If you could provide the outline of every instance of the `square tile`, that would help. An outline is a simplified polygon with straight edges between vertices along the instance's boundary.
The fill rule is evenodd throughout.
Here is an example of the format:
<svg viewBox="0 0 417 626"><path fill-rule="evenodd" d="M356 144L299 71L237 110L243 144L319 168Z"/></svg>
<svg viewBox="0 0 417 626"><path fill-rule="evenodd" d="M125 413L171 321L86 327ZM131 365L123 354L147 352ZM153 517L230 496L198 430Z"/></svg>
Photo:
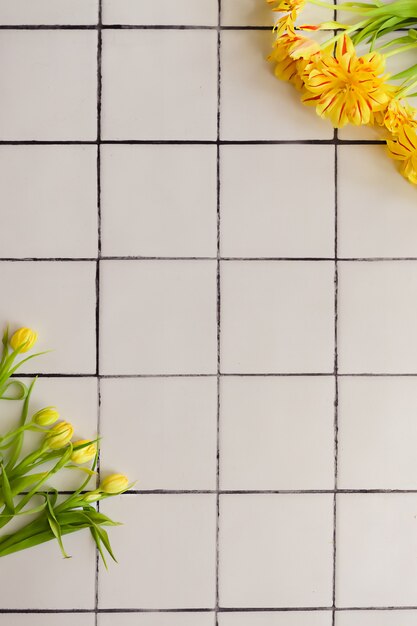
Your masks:
<svg viewBox="0 0 417 626"><path fill-rule="evenodd" d="M308 145L253 145L249 146L224 146L221 151L220 165L221 169L221 256L254 257L332 257L334 253L334 216L335 212L334 181L334 148L330 146ZM301 177L309 192L308 202L304 202L299 194L293 193Z"/></svg>
<svg viewBox="0 0 417 626"><path fill-rule="evenodd" d="M176 378L104 379L101 384L101 417L102 455L113 464L110 469L122 468L133 480L138 480L136 488L142 490L152 489L195 490L216 489L217 421L217 377L188 378ZM114 421L117 414L128 424L130 435L127 439L125 429L120 428L120 420ZM134 420L128 420L134 414Z"/></svg>
<svg viewBox="0 0 417 626"><path fill-rule="evenodd" d="M179 612L171 613L151 613L125 614L121 613L117 614L117 624L120 626L215 626L215 618L214 613L199 613L194 611L191 613L183 613ZM114 614L99 614L98 619L98 626L114 626L115 622L115 618Z"/></svg>
<svg viewBox="0 0 417 626"><path fill-rule="evenodd" d="M334 334L334 264L330 262L239 261L221 263L221 365L223 373L324 373L333 371Z"/></svg>
<svg viewBox="0 0 417 626"><path fill-rule="evenodd" d="M2 33L0 45L0 78L3 88L3 93L0 105L0 140L94 140L96 136L97 117L97 33L89 30L23 30L19 31L7 30Z"/></svg>
<svg viewBox="0 0 417 626"><path fill-rule="evenodd" d="M400 610L368 611L344 611L336 613L336 626L397 626L401 623L401 626L417 626L417 611L407 610Z"/></svg>
<svg viewBox="0 0 417 626"><path fill-rule="evenodd" d="M283 140L306 139L331 139L334 133L331 124L319 118L311 107L301 106L299 94L293 86L275 78L272 64L265 61L272 47L273 37L272 33L255 31L224 31L221 36L221 138L225 140Z"/></svg>
<svg viewBox="0 0 417 626"><path fill-rule="evenodd" d="M345 494L337 496L337 526L336 605L342 607L415 606L417 602L417 592L415 582L417 575L417 562L415 555L417 548L417 496L413 494Z"/></svg>
<svg viewBox="0 0 417 626"><path fill-rule="evenodd" d="M0 248L2 257L13 258L31 258L95 257L97 253L97 213L96 166L97 152L95 146L32 146L0 146L0 202L3 209L3 227L0 232Z"/></svg>
<svg viewBox="0 0 417 626"><path fill-rule="evenodd" d="M0 614L0 626L94 626L95 622L94 623L95 618L94 614L73 614L75 613L61 614L57 613L53 614L44 614L46 613L32 614Z"/></svg>
<svg viewBox="0 0 417 626"><path fill-rule="evenodd" d="M70 378L60 377L56 378L40 377L36 382L32 391L28 417L28 423L35 412L47 406L55 406L60 414L60 418L71 422L74 427L74 440L83 439L94 439L97 435L97 423L98 401L97 379L92 377ZM48 484L60 490L70 490L75 489L85 480L86 476L84 472L67 469L63 469L49 480ZM20 419L23 402L19 401L11 402L2 400L0 404L0 417L2 434L16 426ZM21 456L29 454L41 444L42 436L36 433L25 433ZM102 455L102 467L104 467L107 460L111 459L112 455ZM28 386L32 380L22 379ZM50 468L53 464L44 466L45 471Z"/></svg>
<svg viewBox="0 0 417 626"><path fill-rule="evenodd" d="M417 412L416 379L407 377L362 377L348 378L344 377L339 380L339 445L338 482L339 488L354 489L417 489L417 462L414 442L417 438L417 427L415 416Z"/></svg>
<svg viewBox="0 0 417 626"><path fill-rule="evenodd" d="M115 23L119 24L178 25L201 25L216 26L218 19L218 0L165 0L157 2L153 0L113 0L103 0L103 23L108 24Z"/></svg>
<svg viewBox="0 0 417 626"><path fill-rule="evenodd" d="M97 23L98 19L98 0L0 0L0 23L4 25L55 24L75 24L80 25Z"/></svg>
<svg viewBox="0 0 417 626"><path fill-rule="evenodd" d="M217 153L215 146L177 145L121 145L115 146L103 146L101 154L102 180L102 234L103 254L113 256L217 256L217 191L216 187Z"/></svg>
<svg viewBox="0 0 417 626"><path fill-rule="evenodd" d="M63 540L67 553L73 557L69 559L63 559L57 541L51 541L29 549L9 555L4 561L5 566L0 569L0 585L2 589L7 589L7 594L2 599L2 609L69 609L94 609L95 597L95 543L87 529L65 536ZM87 623L72 623L62 621L62 626L91 626ZM47 585L44 576L40 574L41 564L47 564ZM63 584L63 580L70 580L72 584ZM46 626L46 622L41 622L38 626ZM34 626L32 621L29 626ZM12 623L8 621L7 626Z"/></svg>
<svg viewBox="0 0 417 626"><path fill-rule="evenodd" d="M222 26L270 26L272 29L276 15L271 11L266 2L259 2L259 0L222 0L221 7L221 22Z"/></svg>
<svg viewBox="0 0 417 626"><path fill-rule="evenodd" d="M217 366L216 280L216 261L106 261L101 263L101 374L202 374L215 373Z"/></svg>
<svg viewBox="0 0 417 626"><path fill-rule="evenodd" d="M332 600L332 569L333 497L329 494L277 495L231 495L221 496L220 515L220 605L226 607L290 607L329 606Z"/></svg>
<svg viewBox="0 0 417 626"><path fill-rule="evenodd" d="M28 362L19 371L31 373L93 374L95 370L95 311L96 301L95 282L96 264L92 262L32 262L11 262L0 263L0 279L3 299L1 311L2 327L9 323L11 332L20 327L27 326L36 330L40 336L32 352L51 351Z"/></svg>
<svg viewBox="0 0 417 626"><path fill-rule="evenodd" d="M417 296L417 262L387 262L339 262L339 332L338 336L339 354L339 370L343 373L412 373L417 371L417 328L415 322L415 303Z"/></svg>
<svg viewBox="0 0 417 626"><path fill-rule="evenodd" d="M131 30L113 31L103 32L103 100L102 117L103 137L107 139L176 140L212 140L216 138L217 120L217 35L215 31L205 30Z"/></svg>
<svg viewBox="0 0 417 626"><path fill-rule="evenodd" d="M220 470L221 488L225 490L261 490L332 489L334 482L334 408L335 390L333 377L226 377L221 380L220 453Z"/></svg>
<svg viewBox="0 0 417 626"><path fill-rule="evenodd" d="M103 503L102 510L113 518L124 522L124 526L118 528L112 536L112 542L119 565L114 567L110 575L101 568L99 580L99 608L213 608L215 600L215 579L216 495L127 495Z"/></svg>
<svg viewBox="0 0 417 626"><path fill-rule="evenodd" d="M388 158L384 145L339 146L338 153L338 218L339 222L338 249L339 255L343 257L417 257L417 213L415 209L415 189L399 175L393 161ZM381 186L381 179L386 182Z"/></svg>
<svg viewBox="0 0 417 626"><path fill-rule="evenodd" d="M283 612L262 612L258 613L254 612L247 613L231 612L219 614L219 626L331 626L332 622L332 615L331 611L312 611L306 612L302 611L290 612L287 611Z"/></svg>

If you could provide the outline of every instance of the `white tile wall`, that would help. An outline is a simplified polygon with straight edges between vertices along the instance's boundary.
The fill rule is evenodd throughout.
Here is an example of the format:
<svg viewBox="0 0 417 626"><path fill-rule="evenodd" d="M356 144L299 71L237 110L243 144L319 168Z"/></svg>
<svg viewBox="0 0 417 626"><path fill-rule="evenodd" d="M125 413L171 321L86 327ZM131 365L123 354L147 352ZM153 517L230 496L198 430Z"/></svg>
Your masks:
<svg viewBox="0 0 417 626"><path fill-rule="evenodd" d="M344 129L335 142L333 129L300 103L293 88L276 80L265 58L270 48L272 16L261 0L0 0L0 286L0 323L32 326L40 332L39 349L54 349L25 368L27 378L39 372L31 410L54 403L82 437L102 436L101 471L126 471L135 484L128 495L103 503L102 509L124 524L110 530L119 565L99 566L89 533L68 537L69 562L53 543L7 558L0 569L0 626L379 626L417 626L417 508L416 415L417 337L416 314L417 255L415 191L400 178L378 145L348 143L373 137ZM0 415L5 425L16 416L21 404L1 402ZM56 485L61 489L72 488L73 474ZM302 21L313 19L309 8Z"/></svg>

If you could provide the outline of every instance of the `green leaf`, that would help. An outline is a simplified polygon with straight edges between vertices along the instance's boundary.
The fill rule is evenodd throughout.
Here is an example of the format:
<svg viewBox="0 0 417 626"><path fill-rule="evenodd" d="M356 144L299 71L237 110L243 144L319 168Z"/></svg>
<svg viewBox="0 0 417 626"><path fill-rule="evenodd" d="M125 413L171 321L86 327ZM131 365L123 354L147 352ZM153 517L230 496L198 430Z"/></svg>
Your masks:
<svg viewBox="0 0 417 626"><path fill-rule="evenodd" d="M60 548L64 558L71 558L66 552L62 540L61 528L59 523L55 515L50 499L49 495L47 493L46 497L47 507L47 512L48 522L53 533L58 542Z"/></svg>
<svg viewBox="0 0 417 626"><path fill-rule="evenodd" d="M391 77L393 80L402 79L406 79L417 74L417 64L415 64L407 69L394 75Z"/></svg>
<svg viewBox="0 0 417 626"><path fill-rule="evenodd" d="M0 398L3 400L24 400L28 392L27 386L19 380L12 380L3 387L0 393ZM19 391L16 395L6 395L7 390L12 387L17 387Z"/></svg>
<svg viewBox="0 0 417 626"><path fill-rule="evenodd" d="M2 483L2 489L4 501L7 507L12 514L14 514L15 510L12 492L7 474L3 464L1 464L0 467L1 471Z"/></svg>
<svg viewBox="0 0 417 626"><path fill-rule="evenodd" d="M101 544L101 539L96 527L93 524L90 529L93 538L96 544L106 570L108 569L107 562Z"/></svg>
<svg viewBox="0 0 417 626"><path fill-rule="evenodd" d="M12 446L11 446L9 459L7 465L7 472L10 472L13 468L19 457L23 443L24 433L25 432L21 432L16 439ZM32 391L38 377L35 377L30 384L26 394L22 410L19 426L24 426L28 415L29 403Z"/></svg>

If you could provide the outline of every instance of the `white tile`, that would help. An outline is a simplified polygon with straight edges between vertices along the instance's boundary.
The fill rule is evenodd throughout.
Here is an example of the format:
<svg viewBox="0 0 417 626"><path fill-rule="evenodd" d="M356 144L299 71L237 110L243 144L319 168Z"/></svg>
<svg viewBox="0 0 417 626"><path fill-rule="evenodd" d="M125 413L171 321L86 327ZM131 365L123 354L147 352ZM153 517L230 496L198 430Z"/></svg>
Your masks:
<svg viewBox="0 0 417 626"><path fill-rule="evenodd" d="M286 611L284 612L263 612L259 613L253 612L247 613L239 612L223 613L219 614L219 626L331 626L332 620L332 615L331 611L312 611L306 612L302 611L290 612Z"/></svg>
<svg viewBox="0 0 417 626"><path fill-rule="evenodd" d="M224 373L286 373L329 372L333 371L334 313L334 264L330 262L294 262L255 261L251 262L222 262L221 270L221 366Z"/></svg>
<svg viewBox="0 0 417 626"><path fill-rule="evenodd" d="M3 227L0 231L0 244L1 256L9 258L50 257L95 257L97 253L97 204L96 181L96 148L92 146L4 146L0 147L0 203L3 208Z"/></svg>
<svg viewBox="0 0 417 626"><path fill-rule="evenodd" d="M9 25L50 24L75 24L80 25L97 23L98 19L98 0L0 0L0 23Z"/></svg>
<svg viewBox="0 0 417 626"><path fill-rule="evenodd" d="M103 22L107 24L116 23L126 24L175 25L217 25L218 17L218 0L161 0L157 2L153 0L110 0L103 0Z"/></svg>
<svg viewBox="0 0 417 626"><path fill-rule="evenodd" d="M417 594L415 582L417 575L417 562L415 555L417 548L417 496L413 494L345 494L338 497L337 516L337 558L336 605L342 607L415 606L417 602Z"/></svg>
<svg viewBox="0 0 417 626"><path fill-rule="evenodd" d="M338 164L339 180L338 185L339 255L343 257L415 257L417 248L417 213L415 209L415 188L400 177L393 161L389 159L384 146L340 146L338 152Z"/></svg>
<svg viewBox="0 0 417 626"><path fill-rule="evenodd" d="M329 139L333 137L333 130L330 123L318 117L312 107L303 106L300 102L300 96L293 86L275 78L272 64L266 61L273 41L273 35L268 32L244 31L225 31L221 36L221 138L227 140L256 140Z"/></svg>
<svg viewBox="0 0 417 626"><path fill-rule="evenodd" d="M2 560L2 566L0 570L0 585L2 589L7 589L7 594L2 597L2 609L77 609L94 609L95 595L95 544L89 531L86 529L64 537L63 541L67 552L73 558L63 559L57 541L51 541L29 549L9 555ZM42 564L47 564L47 572L41 576ZM87 624L81 622L81 625L74 622L74 626L87 626ZM68 622L63 622L61 626L73 626ZM64 580L72 582L64 585Z"/></svg>
<svg viewBox="0 0 417 626"><path fill-rule="evenodd" d="M339 333L338 338L340 371L346 373L408 373L417 371L417 328L415 322L415 303L417 296L417 263L413 262L343 262L339 263Z"/></svg>
<svg viewBox="0 0 417 626"><path fill-rule="evenodd" d="M417 626L417 611L407 610L402 610L368 611L344 611L336 613L336 626L397 626L401 623L401 626Z"/></svg>
<svg viewBox="0 0 417 626"><path fill-rule="evenodd" d="M94 626L95 622L95 617L93 613L91 614L60 613L48 614L43 613L37 614L32 613L28 614L0 614L0 626Z"/></svg>
<svg viewBox="0 0 417 626"><path fill-rule="evenodd" d="M127 473L132 480L137 480L136 489L216 489L217 421L217 381L215 377L197 378L153 378L131 379L104 379L101 384L101 456L113 464L108 469ZM129 438L121 425L121 421L129 426Z"/></svg>
<svg viewBox="0 0 417 626"><path fill-rule="evenodd" d="M216 261L174 261L109 261L101 263L101 372L105 374L190 374L215 373L217 353L216 326Z"/></svg>
<svg viewBox="0 0 417 626"><path fill-rule="evenodd" d="M102 511L125 524L115 531L112 542L119 564L112 569L111 576L101 568L99 582L99 608L213 608L215 600L215 575L216 497L212 495L130 495L103 502Z"/></svg>
<svg viewBox="0 0 417 626"><path fill-rule="evenodd" d="M339 444L338 483L340 488L359 489L417 489L417 462L414 443L417 438L417 426L415 416L417 412L416 378L376 377L344 378L339 380Z"/></svg>
<svg viewBox="0 0 417 626"><path fill-rule="evenodd" d="M222 18L221 22L223 26L270 26L272 27L278 16L278 14L272 11L264 0L222 0L222 5L221 10ZM319 23L326 20L332 19L332 12L328 10L313 5L309 3L303 9L298 19L298 23L302 24Z"/></svg>
<svg viewBox="0 0 417 626"><path fill-rule="evenodd" d="M290 607L327 606L331 604L332 590L332 544L333 522L333 496L325 494L279 495L227 495L220 498L220 605L226 607Z"/></svg>
<svg viewBox="0 0 417 626"><path fill-rule="evenodd" d="M103 89L102 112L103 137L107 139L119 139L212 140L216 138L217 118L217 35L215 31L201 30L124 30L118 31L107 31L103 33Z"/></svg>
<svg viewBox="0 0 417 626"><path fill-rule="evenodd" d="M3 88L3 93L0 104L0 140L94 140L96 135L97 85L97 33L93 31L61 30L29 30L15 31L11 30L2 32L0 47L0 78Z"/></svg>
<svg viewBox="0 0 417 626"><path fill-rule="evenodd" d="M97 379L88 377L76 378L68 378L62 377L56 378L40 377L36 381L32 391L28 417L28 423L35 412L47 406L55 406L59 412L61 419L71 422L74 427L74 440L83 439L94 439L97 435L97 414L98 408ZM58 489L68 490L77 488L86 478L85 472L63 469L47 483ZM17 426L20 419L23 402L18 401L14 402L0 402L0 416L2 427L2 433ZM42 439L42 435L26 432L21 454L22 457L30 453L39 446ZM102 454L102 467L106 466L106 461L113 456L110 452L108 457ZM28 386L32 380L22 379ZM45 465L45 471L52 465Z"/></svg>
<svg viewBox="0 0 417 626"><path fill-rule="evenodd" d="M191 613L183 613L179 612L171 613L161 613L117 614L117 622L118 626L214 626L215 622L214 613L199 613L194 611ZM115 622L115 618L114 614L100 614L98 618L98 626L114 626Z"/></svg>
<svg viewBox="0 0 417 626"><path fill-rule="evenodd" d="M217 256L217 202L216 179L217 158L215 146L175 145L103 146L102 151L102 242L104 255L117 256Z"/></svg>
<svg viewBox="0 0 417 626"><path fill-rule="evenodd" d="M334 255L334 150L333 146L264 145L260 146L226 146L222 148L220 161L221 175L221 251L223 256L263 257L330 257ZM309 191L308 200L295 192L300 179Z"/></svg>
<svg viewBox="0 0 417 626"><path fill-rule="evenodd" d="M31 327L38 332L39 338L31 353L47 350L52 351L30 361L19 370L23 372L92 374L95 370L95 262L1 262L0 267L0 281L2 285L2 303L0 309L0 315L4 326L8 321L11 331L23 326Z"/></svg>
<svg viewBox="0 0 417 626"><path fill-rule="evenodd" d="M224 26L271 26L272 29L274 22L274 14L265 2L257 0L222 0L221 11L221 24Z"/></svg>
<svg viewBox="0 0 417 626"><path fill-rule="evenodd" d="M330 377L262 377L246 378L224 377L221 382L220 450L221 455L220 468L221 488L228 490L333 489L334 480L334 380Z"/></svg>

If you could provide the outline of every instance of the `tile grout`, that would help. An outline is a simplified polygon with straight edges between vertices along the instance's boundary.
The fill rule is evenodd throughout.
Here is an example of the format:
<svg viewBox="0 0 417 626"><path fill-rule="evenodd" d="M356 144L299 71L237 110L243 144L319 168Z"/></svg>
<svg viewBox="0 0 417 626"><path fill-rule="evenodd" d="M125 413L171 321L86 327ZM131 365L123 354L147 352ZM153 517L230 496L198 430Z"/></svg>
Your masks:
<svg viewBox="0 0 417 626"><path fill-rule="evenodd" d="M96 425L97 435L99 439L101 430L101 388L100 367L100 274L101 244L101 123L102 99L102 0L98 0L97 29L97 137L97 169L96 173L97 179L97 244L96 275L96 372L95 372L97 383L97 421ZM99 590L100 560L98 545L95 548L95 626L98 626ZM100 479L100 450L97 457L97 471L96 486L98 486ZM98 500L97 505L97 510L100 511L100 504Z"/></svg>
<svg viewBox="0 0 417 626"><path fill-rule="evenodd" d="M216 507L215 568L215 626L218 626L218 616L220 600L220 497L220 424L221 398L221 198L220 141L221 91L221 11L222 9L221 0L217 0L217 93L216 126L217 143L216 148L216 223L217 229L216 252L216 300L217 348L217 367L216 378L217 396L216 425Z"/></svg>
<svg viewBox="0 0 417 626"><path fill-rule="evenodd" d="M329 139L255 139L251 140L225 139L188 139L190 140L173 139L102 139L99 145L209 145L232 146L271 145L339 145L343 146L356 145L385 145L387 141L381 140L362 140L336 139L333 138ZM0 140L0 146L17 146L21 145L36 146L84 145L98 145L97 140L86 139L72 140L46 140L25 139L21 140Z"/></svg>
<svg viewBox="0 0 417 626"><path fill-rule="evenodd" d="M335 143L334 152L334 263L335 267L334 282L334 378L335 388L334 411L334 485L333 508L333 552L332 575L332 626L335 626L336 618L336 586L337 564L337 501L338 479L338 451L339 447L338 408L338 373L339 369L338 350L338 288L339 284L338 279L338 147ZM335 128L335 138L337 138L338 132Z"/></svg>

